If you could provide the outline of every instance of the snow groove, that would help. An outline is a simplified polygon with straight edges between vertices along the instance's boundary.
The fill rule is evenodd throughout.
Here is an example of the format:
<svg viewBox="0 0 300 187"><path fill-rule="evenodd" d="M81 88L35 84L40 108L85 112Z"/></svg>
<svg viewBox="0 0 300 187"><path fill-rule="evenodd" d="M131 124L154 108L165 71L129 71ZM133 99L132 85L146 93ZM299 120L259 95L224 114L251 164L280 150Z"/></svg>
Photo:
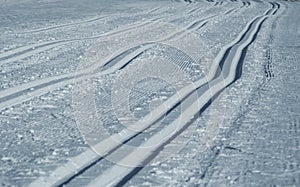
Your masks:
<svg viewBox="0 0 300 187"><path fill-rule="evenodd" d="M137 149L124 158L124 164L128 160L132 161L132 157L136 163L136 168L132 168L124 167L117 165L114 166L95 179L89 186L113 186L123 184L125 183L137 173L137 169L139 170L142 165L149 161L153 156L153 154L157 154L157 151L161 150L165 143L176 137L177 133L173 132L174 137L167 139L162 143L158 143L158 140L161 140L164 135L171 133L168 125L163 130L156 134L143 144L141 145L146 147L153 144L153 142L157 143L155 147L149 151L145 152L145 150L142 151ZM178 133L181 129L185 129L187 124L189 124L191 117L197 114L199 110L197 109L204 107L206 103L212 99L210 93L214 96L228 86L237 80L236 74L240 73L236 71L239 64L243 63L243 59L242 54L245 49L253 42L263 22L267 18L268 17L264 16L255 23L250 31L249 35L240 43L232 60L232 64L230 64L230 71L224 80L224 82L218 78L213 80L212 86L210 90L206 90L200 97L198 100L193 103L191 107L184 111L180 117L187 121L183 124L181 124L177 131Z"/></svg>
<svg viewBox="0 0 300 187"><path fill-rule="evenodd" d="M97 17L90 19L86 20L73 23L70 23L58 25L42 28L33 30L26 31L21 33L16 33L19 34L29 34L36 33L40 32L53 30L61 28L68 27L76 25L81 25L83 24L97 21L102 20L108 17L109 16L99 16L101 17Z"/></svg>
<svg viewBox="0 0 300 187"><path fill-rule="evenodd" d="M200 8L201 10L201 7L197 7L193 9L186 14L191 14L199 10Z"/></svg>
<svg viewBox="0 0 300 187"><path fill-rule="evenodd" d="M130 31L134 29L140 28L145 26L149 26L155 24L155 22L160 20L164 18L165 17L160 17L158 18L154 18L147 21L135 23L125 27L111 31L110 31L106 33L94 36L82 38L77 38L60 40L43 42L42 43L32 44L14 49L8 51L0 54L0 65L4 65L5 64L10 63L27 58L33 55L53 48L58 46L67 44L67 43L85 40L91 40L103 37L112 36L118 34L122 34L127 31ZM70 24L66 24L47 28L40 29L36 32L47 30L54 28L59 28L61 27L74 25L82 23L87 23L93 21L99 20L101 18L95 18L93 19L84 21ZM188 14L192 14L192 12L193 12L201 8L201 7L198 8L190 10ZM156 11L162 8L155 8L149 11L151 12Z"/></svg>
<svg viewBox="0 0 300 187"><path fill-rule="evenodd" d="M138 133L148 128L170 109L171 109L179 102L189 97L191 93L196 91L206 86L210 83L211 85L210 89L207 87L198 99L177 118L173 123L169 125L149 139L142 145L147 147L147 144L152 145L154 141L156 144L158 140L162 140L164 135L170 133L170 127L176 123L179 119L185 121L180 127L178 127L176 132L172 132L172 137L161 142L150 151L144 152L137 150L129 154L124 160L135 158L137 168L128 168L115 165L102 175L97 178L90 186L103 186L108 185L110 186L125 183L136 173L136 169L150 158L151 159L153 154L157 154L158 150L166 143L172 139L188 125L194 115L198 113L200 108L203 108L212 99L212 95L215 95L222 91L225 87L231 84L236 80L237 68L239 64L243 62L243 53L248 46L253 42L263 22L269 15L263 15L251 20L235 40L222 49L217 56L213 64L207 80L203 80L196 81L193 85L189 85L178 91L181 93L173 96L162 105L154 109L151 116L146 116L147 120L142 120L150 123L134 124L135 127L140 127L140 130L136 132L125 130L121 132L122 136L115 134L113 138L109 138L102 142L96 145L96 147L103 151L103 155L107 155L122 145L116 143L114 140L116 138L124 142L133 137ZM73 176L73 174L69 167L75 167L73 171L80 171L101 158L90 150L72 159L77 164L69 163L57 169L54 173L55 175L48 178L39 179L30 185L32 186L38 186L42 184L56 185L60 182ZM223 58L225 58L227 63L223 63L230 69L223 81L222 76L215 77L218 67L218 66ZM228 48L234 49L234 56L227 59L225 53ZM165 106L169 106L166 111ZM87 158L83 162L83 157ZM221 71L225 71L223 67Z"/></svg>
<svg viewBox="0 0 300 187"><path fill-rule="evenodd" d="M44 51L67 43L79 41L84 40L90 40L108 36L112 36L120 34L124 34L124 32L131 31L131 30L143 27L148 26L154 25L158 20L163 18L158 18L130 25L121 29L117 29L100 35L83 38L67 39L54 41L50 41L36 44L33 44L25 46L5 52L1 54L0 55L0 65L1 65L14 62L18 60L23 60L21 59L27 58L33 55Z"/></svg>
<svg viewBox="0 0 300 187"><path fill-rule="evenodd" d="M106 65L115 58L128 51L132 48L128 47L122 51L107 59L106 63L89 67L81 72L67 74L48 78L27 83L16 87L10 88L0 92L0 109L6 108L23 102L39 96L61 87L70 84L74 83L74 78L77 81L81 81L92 77L101 76L112 73L124 67L131 61L144 51L148 49L154 45L150 43L146 44L144 43L140 43L146 46L130 54L126 60L123 60L109 69L92 75L86 75L90 72L94 72L96 68L97 69ZM187 29L191 31L196 30L204 26L208 20L218 15L214 15L203 19L197 20L193 22L183 29L170 34L170 35L156 41L151 42L153 43L166 41L169 40L173 40L181 37L185 34ZM123 31L126 29L121 29L118 31L113 31L113 34L118 33ZM107 34L107 36L113 35L111 34ZM135 45L130 47L136 47Z"/></svg>
<svg viewBox="0 0 300 187"><path fill-rule="evenodd" d="M31 30L26 31L21 33L15 33L18 34L30 34L37 33L41 32L54 30L67 27L78 25L80 25L80 26L84 24L94 22L108 18L109 18L109 16L105 15L101 15L103 16L96 16L96 17L85 20L72 23L67 23L58 25L50 26L48 27ZM161 9L161 7L157 7L152 9L147 12L141 12L133 14L127 14L131 16L136 16L146 14L151 14ZM113 16L117 17L120 14L114 14L110 15L110 17Z"/></svg>

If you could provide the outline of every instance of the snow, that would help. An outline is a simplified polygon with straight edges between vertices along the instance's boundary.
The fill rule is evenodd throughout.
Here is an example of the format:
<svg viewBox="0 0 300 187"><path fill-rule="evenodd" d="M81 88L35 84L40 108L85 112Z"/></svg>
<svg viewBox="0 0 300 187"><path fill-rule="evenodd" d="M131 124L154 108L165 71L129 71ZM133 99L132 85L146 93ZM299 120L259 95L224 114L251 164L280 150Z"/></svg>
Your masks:
<svg viewBox="0 0 300 187"><path fill-rule="evenodd" d="M299 77L299 53L300 27L298 16L300 2L277 1L241 1L219 0L215 1L137 0L116 1L42 0L10 1L0 0L0 120L0 182L2 186L49 186L53 185L82 186L124 185L129 186L183 186L187 185L218 186L299 185L300 158Z"/></svg>

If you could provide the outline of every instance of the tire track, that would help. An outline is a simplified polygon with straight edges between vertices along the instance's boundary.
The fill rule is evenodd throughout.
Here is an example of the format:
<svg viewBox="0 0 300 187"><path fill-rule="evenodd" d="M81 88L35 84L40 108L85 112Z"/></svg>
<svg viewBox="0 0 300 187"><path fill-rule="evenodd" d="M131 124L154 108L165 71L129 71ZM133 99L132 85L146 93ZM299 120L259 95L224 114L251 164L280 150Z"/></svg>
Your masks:
<svg viewBox="0 0 300 187"><path fill-rule="evenodd" d="M191 93L195 91L195 86L196 84L196 90L202 90L201 97L183 112L182 118L183 117L186 123L182 123L174 134L172 127L172 137L159 144L150 151L145 152L135 151L131 153L123 159L130 159L135 157L137 168L123 168L120 166L115 166L106 172L103 172L108 175L99 176L91 185L101 186L106 185L114 185L123 184L141 169L140 165L143 164L157 154L159 149L161 148L184 130L190 122L193 116L200 111L198 109L205 107L212 100L212 96L217 94L236 80L238 71L236 72L239 63L243 61L242 55L247 47L254 41L262 23L270 15L262 15L264 16L259 16L250 21L236 39L221 50L215 60L210 71L208 80L204 79L197 81L194 85L189 85L180 90L179 89L180 94L176 94L169 99L162 105L153 110L151 116L145 116L146 120L142 120L150 123L145 123L137 122L133 127L140 127L139 131L127 131L126 129L121 132L122 136L121 137L117 134L96 145L97 150L102 150L104 156L108 155L112 152L119 148L123 144L114 142L116 137L121 142L125 142L134 137L139 133L148 128L161 118L160 117L176 106L176 103L188 98ZM88 150L72 159L72 162L58 168L54 172L55 176L51 176L48 178L39 179L33 182L30 186L38 186L42 184L53 185L57 185L65 179L69 179L74 176L73 171L77 171L80 173L84 170L89 168L99 161L102 158L92 151ZM225 58L231 67L224 81L219 79L222 77L214 78L217 71L217 65ZM161 135L167 135L164 133L170 133L170 126L175 123L177 125L179 124L174 122L146 141L143 145L146 146L149 144L157 143L157 140L162 140ZM234 48L232 47L236 46L233 57L229 57L224 54L229 47ZM208 82L213 82L211 87L209 90ZM165 106L169 106L166 111ZM143 157L137 157L137 155L142 156ZM68 169L72 167L72 171Z"/></svg>
<svg viewBox="0 0 300 187"><path fill-rule="evenodd" d="M274 55L271 49L271 48L273 41L273 34L272 32L268 40L266 48L267 48L265 56L266 65L265 63L264 68L264 72L266 77L263 81L259 87L259 90L264 90L268 87L270 82L274 77L275 75L273 69L273 57ZM278 19L278 17L276 17L275 20L272 25L272 31L275 31L276 29L276 22ZM277 10L276 10L271 14L274 15L275 15L280 7L279 3L277 6Z"/></svg>
<svg viewBox="0 0 300 187"><path fill-rule="evenodd" d="M273 66L272 53L271 49L267 49L266 54L267 62L264 68L265 73L266 77L268 80L274 77Z"/></svg>

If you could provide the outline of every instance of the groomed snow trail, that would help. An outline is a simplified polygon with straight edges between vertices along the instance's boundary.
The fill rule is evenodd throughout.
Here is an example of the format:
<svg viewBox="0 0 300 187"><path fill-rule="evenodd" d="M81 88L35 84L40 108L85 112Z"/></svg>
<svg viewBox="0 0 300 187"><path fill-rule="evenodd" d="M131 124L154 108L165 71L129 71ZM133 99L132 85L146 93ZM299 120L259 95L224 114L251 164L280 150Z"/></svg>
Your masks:
<svg viewBox="0 0 300 187"><path fill-rule="evenodd" d="M297 73L297 59L299 55L300 25L296 15L300 7L299 2L267 1L214 0L200 1L162 1L158 0L144 1L127 0L116 3L89 0L85 3L69 0L62 2L29 0L18 4L14 2L3 2L0 8L4 13L0 17L3 22L0 50L0 73L1 79L0 100L1 147L0 160L1 176L0 181L3 186L110 186L162 185L179 186L185 185L214 186L224 184L229 186L268 185L299 185L299 121ZM22 14L14 15L15 10Z"/></svg>

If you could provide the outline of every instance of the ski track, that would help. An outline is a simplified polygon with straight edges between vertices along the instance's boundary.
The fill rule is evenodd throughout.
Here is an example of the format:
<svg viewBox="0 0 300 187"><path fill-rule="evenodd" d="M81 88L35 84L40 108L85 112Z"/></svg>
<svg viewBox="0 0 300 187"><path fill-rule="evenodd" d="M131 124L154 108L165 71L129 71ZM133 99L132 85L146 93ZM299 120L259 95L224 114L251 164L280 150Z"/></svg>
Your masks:
<svg viewBox="0 0 300 187"><path fill-rule="evenodd" d="M119 165L115 165L104 172L87 186L116 186L123 185L135 175L138 171L142 169L143 164L148 163L151 158L155 157L158 153L164 146L166 144L176 137L181 130L187 128L186 125L190 123L190 119L196 115L199 111L199 109L203 108L212 98L211 94L214 96L230 85L234 82L239 78L238 74L241 69L237 67L242 64L244 59L243 56L246 52L248 47L255 39L259 31L262 24L268 16L263 16L259 19L254 21L251 25L251 29L249 34L242 42L237 44L238 46L236 50L233 58L230 65L230 72L224 81L216 79L212 80L214 82L210 89L205 91L189 108L185 110L181 116L173 123L166 127L161 131L153 136L144 143L143 142L142 147L147 146L156 145L158 146L152 146L152 149L147 151L139 149L137 149L121 160L125 163L128 161L134 161L136 165L136 168L124 167ZM172 129L170 126L176 126L177 122L176 121L181 119L182 117L185 123L179 125L176 132L172 132ZM162 142L160 142L165 136L171 132L173 133L173 137L169 138ZM271 12L273 16L274 11L271 11Z"/></svg>
<svg viewBox="0 0 300 187"><path fill-rule="evenodd" d="M72 26L76 25L80 25L93 22L105 19L106 18L108 18L108 16L99 16L101 17L97 17L90 19L86 20L73 23L69 23L65 24L57 25L47 27L33 30L26 31L21 33L13 33L16 34L20 35L23 34L30 34L37 33L41 32L54 30L58 29Z"/></svg>
<svg viewBox="0 0 300 187"><path fill-rule="evenodd" d="M74 83L75 78L77 82L89 78L99 76L103 76L103 75L112 73L118 70L123 68L133 59L147 49L149 49L152 45L150 44L145 46L139 50L134 51L134 52L127 56L118 63L111 68L102 72L91 75L87 75L87 73L94 70L98 68L99 65L90 67L82 72L72 73L68 75L62 75L45 79L40 80L21 85L18 87L11 88L0 92L1 97L0 104L0 109L8 107L33 98L41 95L46 93L50 91L69 84ZM123 53L125 53L131 49L131 47L125 49L119 53L109 58L111 60L107 60L107 63L100 65L106 66L109 62ZM162 39L161 41L172 39L173 36L184 33L184 28L183 30L172 34ZM19 97L20 93L25 91L29 92L24 94L20 95ZM196 23L193 23L186 28L188 29ZM36 90L35 89L42 86L44 85L46 86ZM15 95L17 96L10 99L8 98ZM199 27L195 27L196 30ZM82 75L86 75L84 78ZM5 102L1 102L2 99Z"/></svg>
<svg viewBox="0 0 300 187"><path fill-rule="evenodd" d="M100 35L83 38L73 39L68 39L53 41L49 41L41 43L28 45L26 46L11 50L4 53L0 54L0 65L4 65L5 64L14 62L22 59L27 58L33 55L58 46L72 42L86 40L90 40L108 36L112 36L120 34L124 34L124 32L134 30L132 29L140 28L145 26L154 25L156 21L157 21L163 18L156 18L150 20L138 23L133 24L121 29L114 30Z"/></svg>
<svg viewBox="0 0 300 187"><path fill-rule="evenodd" d="M243 5L237 8L233 8L224 13L226 14L230 14L232 12L238 12L241 8L245 7L249 7L246 5L247 4L243 2L242 4Z"/></svg>
<svg viewBox="0 0 300 187"><path fill-rule="evenodd" d="M106 33L95 36L88 37L82 38L68 39L52 41L49 41L36 44L32 44L14 49L8 51L0 54L0 65L4 65L5 64L10 63L27 58L31 56L58 46L73 42L85 40L90 40L112 35L117 34L123 34L122 32L128 31L145 26L150 25L148 24L153 24L153 22L163 19L165 17L161 17L157 18L154 18L144 22L131 24L131 25L122 29L123 30L110 31ZM79 24L81 23L75 23L73 24L65 24L70 26ZM160 9L162 8L156 8L152 11L156 11ZM91 20L87 20L89 21L84 21L83 23L91 22ZM38 29L44 31L47 29L45 28L41 29ZM57 27L63 27L63 25L59 25L61 26L54 26ZM202 7L197 8L198 9ZM187 13L190 14L192 13Z"/></svg>
<svg viewBox="0 0 300 187"><path fill-rule="evenodd" d="M31 30L26 31L21 33L12 33L15 34L19 34L17 35L26 34L30 34L42 32L54 30L59 29L76 25L82 25L88 23L99 21L109 17L108 15L104 15L100 16L96 16L96 17L85 20L72 23L68 23L64 24L56 25L51 26L37 29ZM147 12L142 12L134 14L126 14L126 16L130 15L131 16L136 16L146 14L151 14L155 12L156 12L161 9L161 7L157 7L152 9ZM114 15L110 15L111 18L113 16L118 17L119 17L118 14L112 14Z"/></svg>
<svg viewBox="0 0 300 187"><path fill-rule="evenodd" d="M15 87L4 90L0 92L0 109L3 109L12 106L16 105L47 93L58 88L74 83L74 80L81 81L92 77L101 76L112 73L122 68L128 64L127 62L129 62L140 54L144 51L150 48L153 44L149 44L143 47L143 51L136 51L129 55L130 58L126 58L127 61L122 61L108 70L98 73L91 75L86 75L90 72L94 71L94 70L106 65L112 60L122 54L131 49L131 48L127 49L109 58L106 63L90 67L85 70L81 72L73 73L51 77L31 82ZM185 28L180 31L173 33L158 41L153 41L153 43L156 42L170 40L175 37L178 38L185 34L186 30L190 30L191 31L196 30L202 27L206 24L208 20L219 15L214 15L198 20L194 21ZM114 31L105 35L110 36L113 34L121 33L125 30L131 27L125 29L121 29L120 31ZM147 23L143 23L138 25L140 26ZM55 45L62 45L60 43ZM138 26L134 26L135 29Z"/></svg>
<svg viewBox="0 0 300 187"><path fill-rule="evenodd" d="M32 44L14 49L8 51L0 54L0 65L4 65L5 64L10 63L27 58L31 56L50 49L73 42L85 40L90 40L99 38L114 34L121 33L125 31L129 31L136 28L144 26L153 22L164 18L165 17L161 17L159 18L154 18L147 21L141 23L137 23L137 25L132 24L127 28L125 28L116 33L113 32L115 31L109 31L108 33L102 34L95 36L87 37L83 38L67 39L62 40L50 41L45 42L36 44ZM91 19L84 21L73 23L59 25L51 27L44 28L32 31L28 31L24 33L48 31L52 29L61 28L68 26L78 25L91 22L100 20L100 17L92 19ZM187 14L191 14L201 9L203 7L198 7L189 11ZM151 10L150 9L149 13L157 11L161 9L162 8L155 8ZM146 13L139 13L134 16L144 14Z"/></svg>
<svg viewBox="0 0 300 187"><path fill-rule="evenodd" d="M150 123L147 124L134 124L135 127L139 126L141 127L140 131L135 132L124 130L121 137L117 134L113 135L117 138L124 142L135 136L137 134L148 128L159 119L161 115L166 114L167 110L172 109L178 103L189 97L191 93L211 82L212 85L210 90L206 89L199 98L189 107L183 112L183 115L178 117L175 121L177 121L181 116L186 123L182 123L175 133L173 132L172 137L159 143L157 141L163 139L161 136L168 134L173 123L164 128L160 133L157 133L143 144L143 146L152 145L158 143L158 145L148 152L138 150L131 152L124 160L129 159L131 162L134 157L137 168L127 168L116 165L111 168L102 175L98 176L90 185L102 186L109 185L119 185L124 184L131 178L141 169L141 165L148 161L149 158L153 158L160 148L173 139L185 129L190 122L191 118L197 114L212 98L211 94L216 95L239 78L238 74L241 74L241 68L237 68L243 63L244 55L246 54L248 46L255 40L256 36L260 29L263 22L278 9L273 7L268 10L262 16L258 16L251 20L242 31L235 40L222 48L214 61L208 76L208 81L202 79L196 82L193 85L189 85L178 91L182 94L174 95L163 104L153 110L149 120L144 120ZM90 167L102 158L91 150L89 150L71 159L72 161L58 168L53 172L54 174L48 178L40 178L33 182L30 186L51 185L58 185L74 176L74 170L78 173L83 170ZM109 154L121 145L109 138L95 146L103 149L96 149L98 150L102 150L105 156ZM222 61L226 61L225 65L229 66L229 72L223 81L221 74L216 78L218 67ZM228 59L227 53L228 49L234 53L233 57ZM170 106L166 111L165 106ZM182 96L179 99L178 95Z"/></svg>
<svg viewBox="0 0 300 187"><path fill-rule="evenodd" d="M188 12L188 14L191 14L199 10L200 8L201 10L201 7L197 7Z"/></svg>

